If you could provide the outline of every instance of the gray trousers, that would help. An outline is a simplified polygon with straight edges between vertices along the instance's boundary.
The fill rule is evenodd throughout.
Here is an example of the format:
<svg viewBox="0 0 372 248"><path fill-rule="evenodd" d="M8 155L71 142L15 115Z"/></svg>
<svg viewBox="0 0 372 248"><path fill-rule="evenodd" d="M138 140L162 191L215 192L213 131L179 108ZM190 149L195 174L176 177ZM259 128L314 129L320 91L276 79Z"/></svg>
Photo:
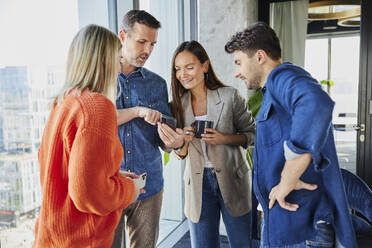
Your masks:
<svg viewBox="0 0 372 248"><path fill-rule="evenodd" d="M114 239L111 248L124 248L124 241L125 237L123 232L124 226L129 238L129 245L126 247L135 248L155 248L157 241L159 232L159 228L160 214L163 196L163 190L155 195L149 198L133 203L123 210L119 223L116 229Z"/></svg>

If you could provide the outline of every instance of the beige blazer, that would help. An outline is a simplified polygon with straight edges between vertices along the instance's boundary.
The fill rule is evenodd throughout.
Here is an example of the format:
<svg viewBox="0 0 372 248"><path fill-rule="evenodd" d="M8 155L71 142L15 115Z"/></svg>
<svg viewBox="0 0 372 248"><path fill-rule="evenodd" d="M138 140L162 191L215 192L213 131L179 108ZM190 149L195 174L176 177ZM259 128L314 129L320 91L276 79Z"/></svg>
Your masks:
<svg viewBox="0 0 372 248"><path fill-rule="evenodd" d="M227 209L232 216L241 216L249 212L251 208L251 174L246 159L245 150L242 146L222 145L215 145L207 144L207 154L215 169L216 175L222 196ZM207 110L208 120L212 120L214 124L213 128L223 133L242 133L246 135L248 141L245 147L254 142L255 128L255 124L251 114L247 109L247 105L244 99L239 94L235 88L229 87L223 87L216 90L207 90ZM186 165L184 174L185 192L185 216L194 222L198 222L201 214L202 198L202 187L204 166L205 162L202 149L201 141L195 137L190 143L186 160ZM185 126L189 126L195 121L191 104L191 95L188 91L181 99L185 115ZM176 155L179 159L185 159L180 157Z"/></svg>

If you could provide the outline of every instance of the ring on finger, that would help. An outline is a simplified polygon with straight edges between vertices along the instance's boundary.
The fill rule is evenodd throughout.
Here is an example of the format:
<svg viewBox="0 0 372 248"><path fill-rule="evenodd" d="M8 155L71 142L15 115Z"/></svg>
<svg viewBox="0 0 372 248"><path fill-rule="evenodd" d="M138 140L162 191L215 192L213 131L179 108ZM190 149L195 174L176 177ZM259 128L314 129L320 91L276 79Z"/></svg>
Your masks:
<svg viewBox="0 0 372 248"><path fill-rule="evenodd" d="M190 135L192 133L190 131L186 131L185 133L186 135Z"/></svg>

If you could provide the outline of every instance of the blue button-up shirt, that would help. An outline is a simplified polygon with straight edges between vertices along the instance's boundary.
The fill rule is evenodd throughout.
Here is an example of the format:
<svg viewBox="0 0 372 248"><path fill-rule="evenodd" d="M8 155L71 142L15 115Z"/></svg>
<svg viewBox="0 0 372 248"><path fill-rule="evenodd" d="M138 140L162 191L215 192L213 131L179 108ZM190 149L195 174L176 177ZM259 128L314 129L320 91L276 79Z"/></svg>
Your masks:
<svg viewBox="0 0 372 248"><path fill-rule="evenodd" d="M133 172L137 174L147 172L146 186L145 187L146 193L140 195L139 200L145 199L154 195L163 189L163 184L162 163L161 154L159 148L162 144L157 131L157 127L146 122L141 118L136 118L128 122L119 126L118 129L119 137L124 150L124 155L121 166L121 169ZM170 115L170 110L168 104L168 99L167 86L165 80L158 75L142 67L141 66L127 76L122 73L119 75L118 90L119 97L116 101L117 109L132 108L130 107L141 106L153 109L165 114Z"/></svg>
<svg viewBox="0 0 372 248"><path fill-rule="evenodd" d="M337 158L331 122L334 103L311 75L301 68L285 62L271 72L262 91L264 96L261 108L256 121L256 133L253 178L253 186L255 194L264 211L264 222L265 226L262 239L265 245L278 247L302 242L314 238L315 234L315 228L317 221L322 220L333 224L337 236L344 247L356 247L354 231L349 213L347 200ZM282 208L276 203L272 209L268 209L270 190L280 182L281 173L286 160L284 147L288 147L294 154L312 153L312 161L300 179L305 182L319 185L315 191L301 190L292 191L286 198L287 202L299 204L299 209L293 213Z"/></svg>

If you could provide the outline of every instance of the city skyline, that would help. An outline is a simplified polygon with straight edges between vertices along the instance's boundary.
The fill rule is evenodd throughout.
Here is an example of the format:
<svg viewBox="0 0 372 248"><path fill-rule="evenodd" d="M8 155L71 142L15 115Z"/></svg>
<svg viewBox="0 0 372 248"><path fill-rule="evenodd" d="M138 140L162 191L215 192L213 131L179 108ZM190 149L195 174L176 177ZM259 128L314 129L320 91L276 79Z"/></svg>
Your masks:
<svg viewBox="0 0 372 248"><path fill-rule="evenodd" d="M12 229L22 227L26 216L30 220L36 220L41 203L42 196L40 184L40 171L37 157L37 153L41 140L43 131L49 112L48 106L51 96L55 95L63 82L64 74L64 68L61 66L50 66L41 65L32 67L18 66L13 66L0 68L0 146L0 188L0 230L5 227Z"/></svg>

